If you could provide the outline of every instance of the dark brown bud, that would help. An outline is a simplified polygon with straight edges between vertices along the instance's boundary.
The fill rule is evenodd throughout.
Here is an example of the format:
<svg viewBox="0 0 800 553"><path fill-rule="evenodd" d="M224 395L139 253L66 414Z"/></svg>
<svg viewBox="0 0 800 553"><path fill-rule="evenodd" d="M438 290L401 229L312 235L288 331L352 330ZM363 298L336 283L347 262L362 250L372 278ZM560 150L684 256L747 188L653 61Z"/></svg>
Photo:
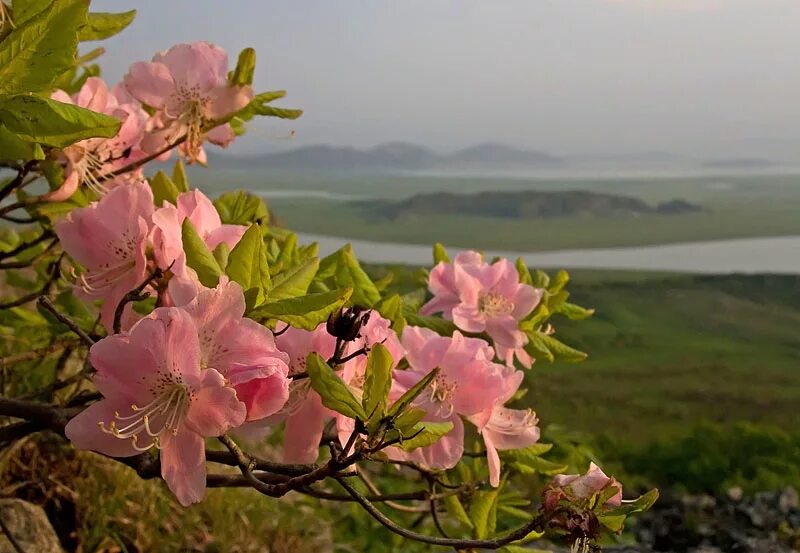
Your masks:
<svg viewBox="0 0 800 553"><path fill-rule="evenodd" d="M346 309L343 308L329 316L326 326L327 332L333 336L346 342L353 341L360 337L360 329L369 321L370 311L358 306L354 306Z"/></svg>

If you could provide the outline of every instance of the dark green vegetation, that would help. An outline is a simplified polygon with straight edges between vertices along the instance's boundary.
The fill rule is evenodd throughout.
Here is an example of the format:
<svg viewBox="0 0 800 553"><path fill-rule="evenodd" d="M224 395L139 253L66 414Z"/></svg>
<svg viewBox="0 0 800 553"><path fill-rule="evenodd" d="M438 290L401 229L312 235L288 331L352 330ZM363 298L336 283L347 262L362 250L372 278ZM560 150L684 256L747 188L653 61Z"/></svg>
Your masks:
<svg viewBox="0 0 800 553"><path fill-rule="evenodd" d="M353 238L423 244L439 241L454 246L525 251L595 247L628 246L716 239L800 234L800 177L795 175L705 176L678 178L657 177L639 178L507 178L427 176L381 176L279 172L248 169L215 169L196 173L191 180L210 190L241 187L262 191L282 222L298 231ZM470 213L451 208L442 210L405 210L395 218L379 217L378 206L387 201L403 201L415 195L442 192L460 194L483 192L563 192L577 190L635 198L652 207L678 199L700 207L701 211L684 210L668 214L653 212L617 217L612 209L598 214L579 210L579 216L543 217L525 211L520 218L510 218L481 211L480 205Z"/></svg>
<svg viewBox="0 0 800 553"><path fill-rule="evenodd" d="M527 375L528 395L519 402L537 411L542 426L554 425L577 434L616 475L633 485L682 486L692 491L723 490L735 484L752 491L800 483L800 430L797 425L800 390L800 276L690 276L625 272L573 271L570 301L597 309L594 317L581 321L555 320L558 337L590 354L587 361L577 364L537 362ZM392 267L401 286L411 283L413 272L401 267Z"/></svg>
<svg viewBox="0 0 800 553"><path fill-rule="evenodd" d="M488 217L510 219L542 218L546 219L581 216L624 217L654 214L668 215L704 211L700 207L681 200L674 200L653 206L637 198L585 191L542 192L538 191L518 191L514 192L484 192L469 194L457 194L445 192L415 195L410 198L398 201L356 201L355 206L363 211L363 216L368 220L395 219L406 217L447 215Z"/></svg>
<svg viewBox="0 0 800 553"><path fill-rule="evenodd" d="M594 318L576 323L564 321L557 328L564 339L590 353L588 361L577 365L536 364L528 380L531 390L525 402L537 411L543 423L557 423L589 435L599 456L617 467L617 472L640 484L680 485L692 491L722 490L736 484L750 491L800 484L800 432L797 428L800 393L800 276L650 276L573 274L572 297L580 304L597 308Z"/></svg>

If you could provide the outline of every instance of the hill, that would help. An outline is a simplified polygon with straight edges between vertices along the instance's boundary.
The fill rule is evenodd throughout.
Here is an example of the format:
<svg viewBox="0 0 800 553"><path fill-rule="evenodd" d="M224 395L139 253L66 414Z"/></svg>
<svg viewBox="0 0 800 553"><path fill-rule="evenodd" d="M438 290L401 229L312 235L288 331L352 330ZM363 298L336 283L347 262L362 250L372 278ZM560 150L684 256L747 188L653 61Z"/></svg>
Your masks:
<svg viewBox="0 0 800 553"><path fill-rule="evenodd" d="M607 217L630 216L649 214L663 214L668 215L703 211L702 207L677 199L652 206L640 199L627 196L576 190L559 192L526 191L484 192L473 194L461 194L442 192L416 195L400 201L360 201L353 204L368 213L391 219L414 216L439 214L468 215L515 219L538 218L555 218L588 215Z"/></svg>

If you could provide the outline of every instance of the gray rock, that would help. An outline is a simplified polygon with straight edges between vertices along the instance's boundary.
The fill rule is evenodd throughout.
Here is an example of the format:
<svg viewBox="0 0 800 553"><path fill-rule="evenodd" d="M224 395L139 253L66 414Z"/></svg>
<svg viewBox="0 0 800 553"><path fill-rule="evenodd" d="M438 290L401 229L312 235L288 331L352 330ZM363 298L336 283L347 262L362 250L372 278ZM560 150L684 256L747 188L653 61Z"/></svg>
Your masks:
<svg viewBox="0 0 800 553"><path fill-rule="evenodd" d="M0 499L0 518L2 518L3 524L11 534L24 553L63 553L58 537L50 524L44 511L41 507L19 499ZM4 532L0 532L0 553L18 553L18 549L11 542Z"/></svg>

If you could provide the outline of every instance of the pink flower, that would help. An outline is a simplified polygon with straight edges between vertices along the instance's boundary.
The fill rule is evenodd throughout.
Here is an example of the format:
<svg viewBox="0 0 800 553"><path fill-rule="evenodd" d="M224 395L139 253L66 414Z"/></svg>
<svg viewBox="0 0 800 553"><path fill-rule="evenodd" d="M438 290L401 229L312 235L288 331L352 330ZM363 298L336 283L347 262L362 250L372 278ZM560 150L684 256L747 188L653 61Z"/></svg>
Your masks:
<svg viewBox="0 0 800 553"><path fill-rule="evenodd" d="M191 302L183 307L193 318L199 335L200 361L202 367L212 367L221 373L236 391L238 398L247 406L247 421L258 420L274 414L282 408L289 397L289 356L277 349L272 333L263 326L252 320L243 317L245 310L245 301L242 289L238 284L223 277L215 289L203 288Z"/></svg>
<svg viewBox="0 0 800 553"><path fill-rule="evenodd" d="M434 297L420 309L423 314L443 313L444 318L452 321L461 330L472 333L486 332L492 338L497 355L508 365L513 365L514 356L526 367L530 367L533 361L523 348L529 340L523 331L519 331L519 323L538 305L544 291L519 282L519 275L515 267L506 258L491 264L486 263L480 253L469 251L458 254L453 263L440 262L430 273L429 288Z"/></svg>
<svg viewBox="0 0 800 553"><path fill-rule="evenodd" d="M112 138L93 138L82 140L63 149L62 158L65 163L65 179L61 186L45 195L44 199L52 201L63 201L71 197L82 182L99 195L105 194L111 186L125 180L141 180L141 170L121 176L109 181L100 180L106 175L135 161L144 155L138 147L143 137L147 115L135 102L116 87L111 92L104 81L97 77L89 77L79 92L71 97L61 90L57 90L51 95L52 99L65 103L77 105L96 112L112 116L120 120L122 124L116 136Z"/></svg>
<svg viewBox="0 0 800 553"><path fill-rule="evenodd" d="M308 377L292 381L290 399L282 413L271 422L275 423L285 421L284 461L289 462L311 463L316 460L325 423L332 418L336 419L342 445L346 444L355 422L324 407L318 393L312 389ZM297 375L306 371L306 360L310 352L316 352L326 360L333 356L336 342L335 338L327 333L326 326L322 323L312 332L290 328L276 338L277 347L290 355L290 375ZM371 312L367 323L361 328L360 337L349 343L342 354L343 359L373 344L381 343L388 349L393 358L395 366L404 357L404 351L395 333L391 330L389 321L381 317L375 312ZM339 374L357 396L363 387L367 356L362 354L354 357L343 364Z"/></svg>
<svg viewBox="0 0 800 553"><path fill-rule="evenodd" d="M589 469L585 475L556 475L553 480L553 485L558 488L563 488L576 499L589 499L594 495L610 487L617 488L617 493L610 498L606 503L607 506L617 507L621 505L622 497L622 487L620 483L613 478L608 476L595 464L591 463Z"/></svg>
<svg viewBox="0 0 800 553"><path fill-rule="evenodd" d="M326 422L336 414L323 406L319 394L311 388L309 377L292 381L290 388L290 398L282 413L273 422L286 421L283 456L284 462L305 463L315 462L318 456L320 440ZM289 375L295 375L306 372L306 361L309 354L315 352L327 360L334 354L335 338L326 332L325 324L321 324L312 332L291 327L275 338L278 348L289 354Z"/></svg>
<svg viewBox="0 0 800 553"><path fill-rule="evenodd" d="M164 206L156 210L152 217L154 227L152 238L154 249L154 255L159 267L166 269L171 266L171 272L179 279L191 279L191 273L187 273L182 238L182 225L184 220L188 218L209 249L213 250L221 243L225 243L231 249L237 244L246 230L246 226L222 224L220 217L213 203L199 189L179 194L176 206L165 202Z"/></svg>
<svg viewBox="0 0 800 553"><path fill-rule="evenodd" d="M127 293L143 283L147 274L147 262L146 253L148 242L149 224L153 211L153 195L147 183L133 183L114 188L98 201L84 208L75 209L63 219L56 222L55 230L65 251L87 269L80 277L76 288L78 294L87 299L102 299L101 319L105 327L111 330L117 305Z"/></svg>
<svg viewBox="0 0 800 553"><path fill-rule="evenodd" d="M204 496L206 475L204 438L221 435L245 421L246 408L218 370L211 368L201 368L202 356L197 327L188 312L178 308L158 308L148 317L136 323L130 332L108 337L98 342L90 350L90 361L97 371L93 381L104 398L86 409L68 423L64 432L77 448L92 450L114 457L133 456L152 447L160 448L161 475L181 504L188 505L200 501Z"/></svg>
<svg viewBox="0 0 800 553"><path fill-rule="evenodd" d="M199 160L203 140L207 138L219 144L226 145L235 137L229 125L219 126L207 134L204 128L213 122L233 114L245 107L254 97L250 86L232 86L227 82L228 58L224 50L206 42L195 42L190 44L179 44L162 53L156 55L151 62L138 62L132 65L124 80L125 85L133 96L143 103L158 110L163 127L148 138L146 148L150 151L155 151L175 141L183 135L187 136L184 151L190 161Z"/></svg>
<svg viewBox="0 0 800 553"><path fill-rule="evenodd" d="M473 416L493 407L498 400L507 392L503 366L492 362L494 355L492 348L482 340L465 337L457 330L452 338L440 336L429 329L408 326L404 329L401 342L407 352L406 359L411 367L406 371L395 371L394 377L400 387L407 389L436 367L442 369L436 378L417 400L416 405L426 411L425 421L449 421L453 423L453 429L434 444L411 452L407 457L423 466L446 469L455 466L463 453L463 425L460 416Z"/></svg>
<svg viewBox="0 0 800 553"><path fill-rule="evenodd" d="M368 321L360 329L360 338L349 343L341 357L346 358L365 348L367 349L376 344L381 344L386 347L393 360L393 370L405 356L405 351L396 334L391 328L391 321L381 317L376 311L370 311ZM366 354L360 354L343 364L341 374L342 380L348 385L357 397L361 397L365 379L365 374L368 358ZM354 420L337 413L336 418L339 437L342 447L346 445L355 426Z"/></svg>
<svg viewBox="0 0 800 553"><path fill-rule="evenodd" d="M540 436L540 430L537 425L538 420L535 414L530 409L522 410L505 408L504 404L512 398L517 391L523 379L523 373L519 371L506 367L504 371L506 388L504 393L491 408L469 418L482 436L486 447L490 478L490 484L495 487L499 486L500 474L500 461L498 450L518 449L529 446L537 442Z"/></svg>

